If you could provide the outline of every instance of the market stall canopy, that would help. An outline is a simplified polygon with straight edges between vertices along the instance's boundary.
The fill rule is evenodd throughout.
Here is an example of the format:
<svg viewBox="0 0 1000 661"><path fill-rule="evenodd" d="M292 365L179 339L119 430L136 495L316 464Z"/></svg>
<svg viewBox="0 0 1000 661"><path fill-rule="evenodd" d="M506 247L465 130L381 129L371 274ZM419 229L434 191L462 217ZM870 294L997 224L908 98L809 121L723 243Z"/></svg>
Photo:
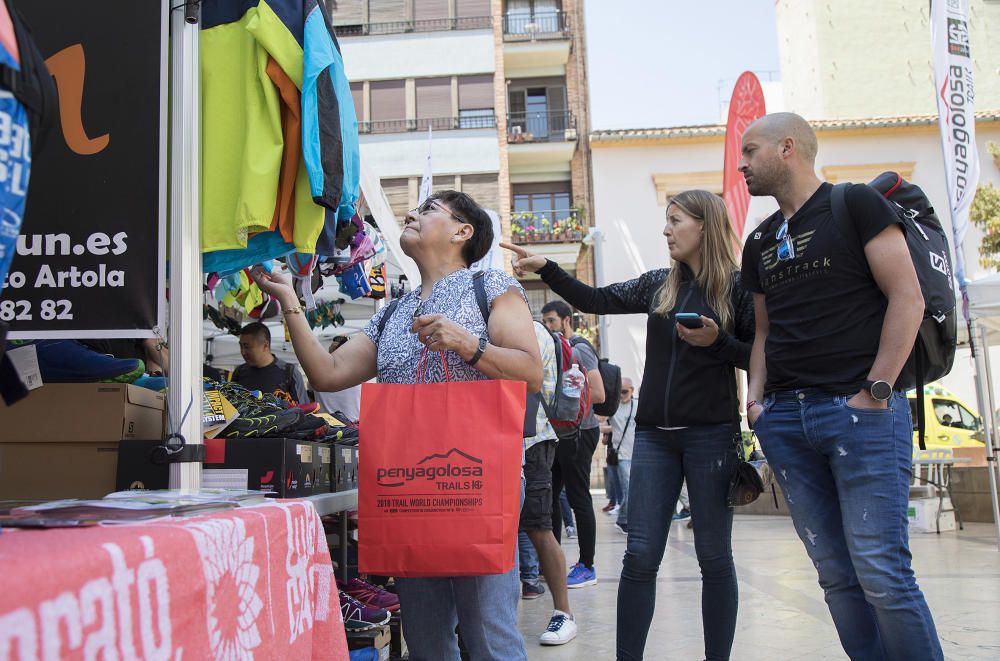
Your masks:
<svg viewBox="0 0 1000 661"><path fill-rule="evenodd" d="M995 273L983 277L969 283L967 287L970 302L969 309L971 317L988 330L990 344L1000 344L1000 273ZM959 333L964 338L967 333L963 323Z"/></svg>

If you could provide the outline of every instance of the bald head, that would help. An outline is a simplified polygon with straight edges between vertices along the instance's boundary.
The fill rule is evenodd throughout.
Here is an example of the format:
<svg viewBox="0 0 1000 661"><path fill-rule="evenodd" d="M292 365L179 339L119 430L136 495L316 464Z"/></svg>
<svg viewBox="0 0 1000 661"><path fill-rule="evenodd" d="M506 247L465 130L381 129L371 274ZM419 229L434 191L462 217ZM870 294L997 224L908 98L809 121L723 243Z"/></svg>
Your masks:
<svg viewBox="0 0 1000 661"><path fill-rule="evenodd" d="M748 127L745 135L753 135L759 139L770 139L777 143L792 139L795 150L803 161L811 164L815 162L818 149L817 139L814 131L805 119L795 113L781 112L766 115L757 120Z"/></svg>
<svg viewBox="0 0 1000 661"><path fill-rule="evenodd" d="M633 381L627 377L622 378L621 394L620 401L628 402L632 398L634 390Z"/></svg>

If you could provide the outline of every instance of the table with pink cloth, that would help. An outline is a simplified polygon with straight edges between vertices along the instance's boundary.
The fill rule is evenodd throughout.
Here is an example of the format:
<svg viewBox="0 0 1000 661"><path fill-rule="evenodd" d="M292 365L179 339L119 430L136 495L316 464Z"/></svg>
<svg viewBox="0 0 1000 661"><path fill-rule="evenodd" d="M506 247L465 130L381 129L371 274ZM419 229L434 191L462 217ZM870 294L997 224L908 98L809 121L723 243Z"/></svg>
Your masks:
<svg viewBox="0 0 1000 661"><path fill-rule="evenodd" d="M194 517L160 520L148 523L45 530L4 530L0 534L0 660L82 659L171 661L260 659L264 660L349 659L327 542L318 513L309 501L286 500Z"/></svg>

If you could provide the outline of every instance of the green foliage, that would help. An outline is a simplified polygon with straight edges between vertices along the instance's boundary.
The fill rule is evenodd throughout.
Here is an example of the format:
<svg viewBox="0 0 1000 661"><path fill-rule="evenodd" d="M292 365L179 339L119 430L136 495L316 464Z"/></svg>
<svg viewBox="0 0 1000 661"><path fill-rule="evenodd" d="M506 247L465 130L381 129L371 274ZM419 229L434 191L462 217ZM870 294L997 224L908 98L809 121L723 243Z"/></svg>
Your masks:
<svg viewBox="0 0 1000 661"><path fill-rule="evenodd" d="M987 141L986 146L988 151L995 160L1000 164L1000 147L995 143L991 141Z"/></svg>
<svg viewBox="0 0 1000 661"><path fill-rule="evenodd" d="M989 183L978 187L970 209L970 218L981 230L984 235L979 247L980 258L979 262L985 268L1000 268L1000 190Z"/></svg>

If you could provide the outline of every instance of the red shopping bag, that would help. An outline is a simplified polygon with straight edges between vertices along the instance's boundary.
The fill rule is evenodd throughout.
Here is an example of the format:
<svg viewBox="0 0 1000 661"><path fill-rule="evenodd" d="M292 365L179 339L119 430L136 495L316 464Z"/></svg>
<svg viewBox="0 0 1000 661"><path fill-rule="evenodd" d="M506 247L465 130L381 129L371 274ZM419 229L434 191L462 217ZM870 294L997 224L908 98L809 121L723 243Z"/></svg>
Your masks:
<svg viewBox="0 0 1000 661"><path fill-rule="evenodd" d="M521 448L526 395L525 382L490 380L484 381L405 384L362 384L359 460L359 568L362 573L403 577L463 576L497 574L511 570L515 562L520 500Z"/></svg>

